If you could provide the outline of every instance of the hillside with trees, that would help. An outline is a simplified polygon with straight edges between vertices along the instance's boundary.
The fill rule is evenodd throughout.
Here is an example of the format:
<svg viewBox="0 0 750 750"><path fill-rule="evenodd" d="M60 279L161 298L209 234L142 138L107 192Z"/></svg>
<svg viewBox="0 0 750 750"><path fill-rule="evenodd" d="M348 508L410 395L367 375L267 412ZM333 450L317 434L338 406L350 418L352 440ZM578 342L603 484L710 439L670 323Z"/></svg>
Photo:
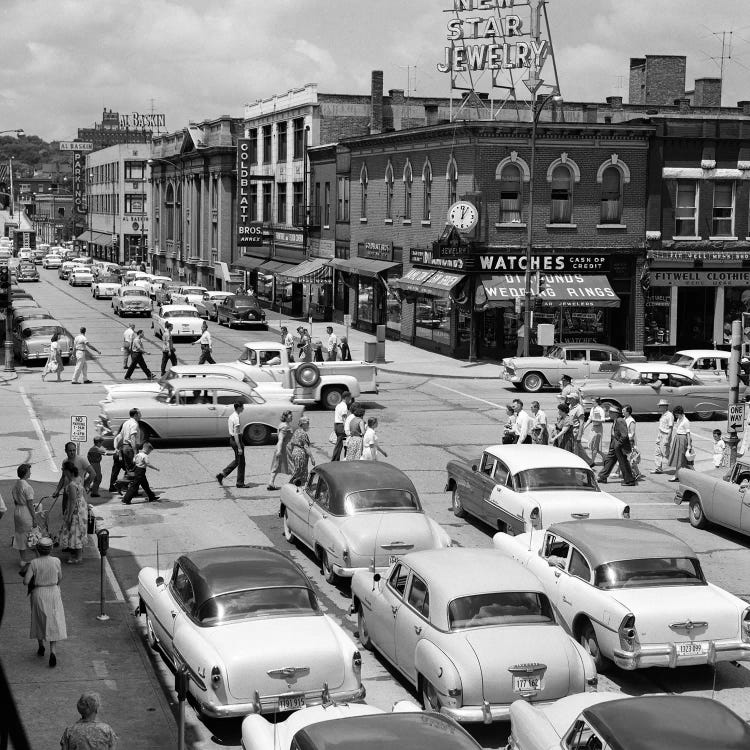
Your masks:
<svg viewBox="0 0 750 750"><path fill-rule="evenodd" d="M48 143L34 135L25 135L17 138L13 136L0 136L0 165L8 165L10 159L13 158L13 166L14 176L31 176L51 164L60 165L58 171L69 172L71 167L71 154L66 152L59 152L59 142L55 141Z"/></svg>

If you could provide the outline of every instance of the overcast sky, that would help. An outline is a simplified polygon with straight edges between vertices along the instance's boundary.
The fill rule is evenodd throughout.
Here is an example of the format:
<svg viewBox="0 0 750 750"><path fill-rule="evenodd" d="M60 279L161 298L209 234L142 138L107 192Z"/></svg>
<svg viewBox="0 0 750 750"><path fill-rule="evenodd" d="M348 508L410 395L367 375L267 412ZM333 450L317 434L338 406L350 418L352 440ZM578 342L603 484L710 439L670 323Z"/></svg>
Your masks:
<svg viewBox="0 0 750 750"><path fill-rule="evenodd" d="M452 6L452 0L144 0L1 0L3 77L0 89L0 129L20 127L47 140L76 138L77 129L100 121L103 107L121 112L164 112L168 131L224 114L243 116L243 104L314 81L322 92L369 94L371 70L383 69L385 89L411 89L412 94L448 96L450 79L435 68L443 58L449 15L441 11ZM629 57L663 53L686 55L688 89L695 77L718 76L722 31L734 31L731 60L726 63L723 103L727 107L750 97L750 7L747 0L630 0L549 0L548 7L563 96L570 101L603 101L609 94L627 96Z"/></svg>

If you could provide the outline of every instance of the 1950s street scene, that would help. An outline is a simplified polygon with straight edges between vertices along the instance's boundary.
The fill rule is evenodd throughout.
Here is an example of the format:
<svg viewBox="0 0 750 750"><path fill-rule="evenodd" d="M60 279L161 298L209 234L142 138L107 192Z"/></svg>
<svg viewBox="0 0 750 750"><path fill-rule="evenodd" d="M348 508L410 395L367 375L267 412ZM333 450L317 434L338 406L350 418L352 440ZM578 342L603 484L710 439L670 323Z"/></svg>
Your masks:
<svg viewBox="0 0 750 750"><path fill-rule="evenodd" d="M92 3L11 2L2 7L7 74L0 95L0 539L0 747L80 750L241 747L245 750L375 750L389 745L434 750L633 750L647 747L728 750L750 747L750 93L750 16L739 0L624 5L608 0L470 0L354 2Z"/></svg>

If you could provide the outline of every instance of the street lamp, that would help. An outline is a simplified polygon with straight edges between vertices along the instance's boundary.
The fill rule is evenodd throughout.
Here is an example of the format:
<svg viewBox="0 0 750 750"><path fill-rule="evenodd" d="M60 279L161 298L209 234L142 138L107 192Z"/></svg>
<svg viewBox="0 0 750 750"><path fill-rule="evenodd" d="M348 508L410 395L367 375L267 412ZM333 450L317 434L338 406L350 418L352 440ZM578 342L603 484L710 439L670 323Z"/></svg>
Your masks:
<svg viewBox="0 0 750 750"><path fill-rule="evenodd" d="M563 101L556 87L543 98L537 99L536 92L543 83L542 79L532 78L524 82L532 95L531 108L532 125L531 134L531 148L527 228L526 261L525 288L524 334L523 354L528 358L531 329L532 293L531 282L531 272L533 249L534 190L537 130L538 123L545 106L551 101L558 102Z"/></svg>
<svg viewBox="0 0 750 750"><path fill-rule="evenodd" d="M182 243L184 216L183 212L184 198L183 191L185 187L184 182L184 163L176 163L169 159L162 157L155 157L147 160L147 164L151 168L158 162L165 162L179 170L180 175L179 179L180 185L180 200L179 205L180 209L178 239L177 238L178 248L178 260L182 263L184 262L183 253L183 241ZM154 210L153 191L152 192L152 211ZM154 239L153 237L151 243L153 248ZM151 182L154 180L152 176Z"/></svg>

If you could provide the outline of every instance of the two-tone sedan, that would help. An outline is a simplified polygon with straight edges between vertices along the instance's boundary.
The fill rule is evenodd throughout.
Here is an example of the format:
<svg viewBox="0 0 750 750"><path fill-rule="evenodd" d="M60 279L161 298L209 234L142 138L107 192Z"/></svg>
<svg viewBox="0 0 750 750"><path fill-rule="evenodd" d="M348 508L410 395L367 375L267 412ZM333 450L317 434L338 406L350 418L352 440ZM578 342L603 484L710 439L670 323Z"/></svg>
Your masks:
<svg viewBox="0 0 750 750"><path fill-rule="evenodd" d="M479 460L469 461L454 459L447 463L448 477L445 490L451 492L453 513L459 517L470 515L479 519L493 528L511 534L517 534L544 527L559 521L584 518L629 518L630 509L627 504L600 489L594 472L583 459L569 452L553 446L531 445L496 445L487 447Z"/></svg>
<svg viewBox="0 0 750 750"><path fill-rule="evenodd" d="M230 329L234 326L254 326L267 331L266 315L256 296L241 295L233 295L221 301L216 307L216 319L219 325L227 325Z"/></svg>
<svg viewBox="0 0 750 750"><path fill-rule="evenodd" d="M278 397L264 398L248 384L224 377L206 377L197 382L195 378L180 378L166 382L158 394L144 393L129 399L113 399L109 397L100 402L99 433L108 441L113 439L123 422L128 419L130 408L138 408L141 413L141 427L147 439L183 440L188 439L227 440L227 419L232 413L236 402L243 402L244 408L240 416L240 429L245 445L261 445L267 443L278 426L279 416L285 411L291 411L296 422L305 408Z"/></svg>
<svg viewBox="0 0 750 750"><path fill-rule="evenodd" d="M354 643L333 619L322 612L315 593L305 574L288 556L268 547L236 546L201 550L179 556L169 572L145 567L138 575L139 612L145 615L150 646L158 648L174 669L184 665L189 673L189 690L202 714L214 718L242 717L252 714L274 714L319 704L326 700L346 701L364 698L365 690L361 683L361 657Z"/></svg>
<svg viewBox="0 0 750 750"><path fill-rule="evenodd" d="M91 266L78 263L70 271L68 277L68 282L70 286L91 286L93 282L93 275Z"/></svg>
<svg viewBox="0 0 750 750"><path fill-rule="evenodd" d="M205 287L199 286L186 286L184 285L179 287L177 291L171 293L171 304L181 304L192 305L201 301L204 294L208 291Z"/></svg>
<svg viewBox="0 0 750 750"><path fill-rule="evenodd" d="M413 483L400 469L383 462L336 461L316 466L310 475L305 487L288 484L282 487L280 515L283 519L285 538L289 541L296 539L313 551L327 580L333 584L340 578L351 578L357 570L386 569L406 552L452 546L450 536L439 524L425 514Z"/></svg>
<svg viewBox="0 0 750 750"><path fill-rule="evenodd" d="M488 549L451 548L410 553L394 564L385 578L368 571L357 571L352 582L353 608L358 614L359 640L364 647L373 647L416 688L426 709L438 710L460 722L491 722L508 718L511 703L520 698L543 705L568 695L596 689L597 675L592 657L557 623L549 598L534 575L514 561Z"/></svg>
<svg viewBox="0 0 750 750"><path fill-rule="evenodd" d="M40 280L39 272L33 261L25 260L27 261L21 261L16 268L16 277L18 282L39 282Z"/></svg>
<svg viewBox="0 0 750 750"><path fill-rule="evenodd" d="M49 252L42 260L42 267L46 269L59 269L63 262L62 257L59 253Z"/></svg>
<svg viewBox="0 0 750 750"><path fill-rule="evenodd" d="M35 308L25 308L13 309L12 314L11 327L14 332L18 330L26 321L33 320L53 320L53 316L50 311L42 308L37 307Z"/></svg>
<svg viewBox="0 0 750 750"><path fill-rule="evenodd" d="M58 269L58 278L63 280L67 280L70 272L77 263L71 260L63 260Z"/></svg>
<svg viewBox="0 0 750 750"><path fill-rule="evenodd" d="M93 282L91 286L91 294L94 299L112 299L121 287L120 278L114 275L106 275L100 273Z"/></svg>
<svg viewBox="0 0 750 750"><path fill-rule="evenodd" d="M191 305L179 304L163 305L158 308L152 319L152 327L156 336L162 339L167 321L172 324L172 340L187 339L194 341L201 337L202 329L202 322L195 307Z"/></svg>
<svg viewBox="0 0 750 750"><path fill-rule="evenodd" d="M32 319L26 321L16 329L14 336L14 351L17 358L24 363L32 361L46 360L49 355L52 334L58 333L59 337L58 341L63 362L67 363L71 355L72 345L72 338L58 321L47 319Z"/></svg>
<svg viewBox="0 0 750 750"><path fill-rule="evenodd" d="M151 301L148 292L140 288L131 286L121 286L112 299L112 307L115 314L121 317L126 315L131 316L138 316L150 317L151 313Z"/></svg>
<svg viewBox="0 0 750 750"><path fill-rule="evenodd" d="M209 320L217 320L217 306L226 298L234 296L234 293L221 291L207 291L203 296L202 300L195 305L200 317Z"/></svg>
<svg viewBox="0 0 750 750"><path fill-rule="evenodd" d="M655 666L673 667L750 659L750 606L743 600L706 581L697 555L690 546L671 534L647 523L630 520L586 520L554 524L543 533L513 537L500 533L493 538L494 547L523 564L538 577L564 623L594 658L599 672L603 672L614 664L628 670Z"/></svg>

